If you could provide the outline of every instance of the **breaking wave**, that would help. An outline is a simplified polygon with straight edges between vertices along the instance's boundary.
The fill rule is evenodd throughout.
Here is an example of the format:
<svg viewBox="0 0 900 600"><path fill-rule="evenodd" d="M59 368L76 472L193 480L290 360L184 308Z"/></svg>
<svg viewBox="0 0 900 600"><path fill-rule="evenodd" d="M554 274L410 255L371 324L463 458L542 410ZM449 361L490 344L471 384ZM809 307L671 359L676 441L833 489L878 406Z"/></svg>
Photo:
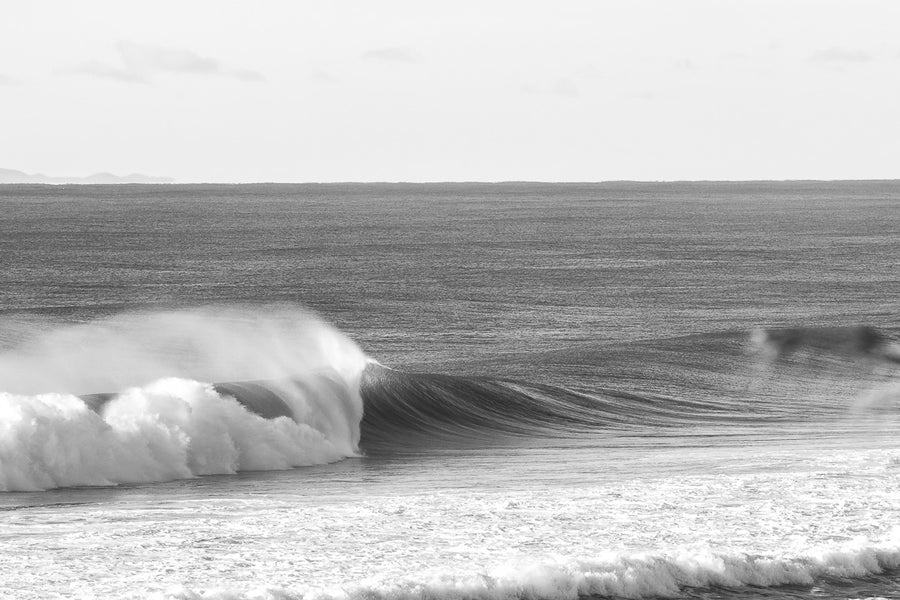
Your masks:
<svg viewBox="0 0 900 600"><path fill-rule="evenodd" d="M0 356L0 490L33 490L69 486L148 482L249 470L281 469L336 461L362 452L373 457L452 447L491 447L506 440L579 436L589 432L623 430L655 433L699 426L750 426L844 416L851 410L885 413L897 405L896 346L889 336L869 327L793 328L707 334L635 343L622 348L589 346L526 358L525 368L554 364L579 372L580 387L510 378L398 371L369 360L350 339L306 312L288 305L251 308L210 308L162 313L134 313L71 327L45 323L0 327L0 339L7 347Z"/></svg>
<svg viewBox="0 0 900 600"><path fill-rule="evenodd" d="M286 306L264 308L213 308L164 313L129 314L83 325L63 326L48 324L0 355L0 490L35 490L69 486L149 482L250 470L269 470L332 462L357 453L362 405L358 382L367 359L352 341L306 312ZM234 397L253 389L266 389L266 394L257 393L257 406L239 402ZM267 380L265 387L250 382L216 386L206 382L231 380L237 377ZM85 393L99 390L123 390L118 393Z"/></svg>

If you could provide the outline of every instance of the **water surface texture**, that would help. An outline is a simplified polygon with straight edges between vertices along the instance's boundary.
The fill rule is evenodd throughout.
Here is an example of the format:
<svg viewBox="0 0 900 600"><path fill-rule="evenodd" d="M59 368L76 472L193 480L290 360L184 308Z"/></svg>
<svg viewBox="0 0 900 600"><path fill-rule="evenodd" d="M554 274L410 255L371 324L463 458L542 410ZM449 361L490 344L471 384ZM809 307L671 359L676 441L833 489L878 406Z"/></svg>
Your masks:
<svg viewBox="0 0 900 600"><path fill-rule="evenodd" d="M0 186L0 597L405 599L748 598L900 597L900 451L896 439L900 393L900 234L900 183L896 182L794 183L564 184L377 184L206 186Z"/></svg>

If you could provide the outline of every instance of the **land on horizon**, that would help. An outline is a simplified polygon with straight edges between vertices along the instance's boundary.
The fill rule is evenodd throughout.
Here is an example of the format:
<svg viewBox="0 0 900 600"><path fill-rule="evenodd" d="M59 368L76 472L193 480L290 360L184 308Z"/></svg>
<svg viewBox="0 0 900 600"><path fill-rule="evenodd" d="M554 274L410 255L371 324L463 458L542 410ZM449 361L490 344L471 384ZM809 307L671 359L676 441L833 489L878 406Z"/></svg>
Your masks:
<svg viewBox="0 0 900 600"><path fill-rule="evenodd" d="M133 173L122 176L106 172L100 172L83 177L65 176L50 176L40 173L31 174L17 170L0 168L0 184L109 184L148 183L155 184L176 183L174 179L169 177L163 177L149 176L137 173Z"/></svg>
<svg viewBox="0 0 900 600"><path fill-rule="evenodd" d="M441 185L505 185L554 184L558 185L571 184L591 185L636 184L716 184L741 183L745 184L778 183L881 183L900 182L900 178L836 179L799 178L793 179L736 179L732 180L720 179L649 179L645 180L627 179L552 181L546 180L452 180L418 181L396 180L360 181L255 181L233 182L205 181L179 181L172 177L158 176L150 176L138 173L119 175L107 172L99 172L86 176L51 176L40 173L30 174L19 170L0 168L0 185L61 185L74 184L97 185L142 184L184 185Z"/></svg>

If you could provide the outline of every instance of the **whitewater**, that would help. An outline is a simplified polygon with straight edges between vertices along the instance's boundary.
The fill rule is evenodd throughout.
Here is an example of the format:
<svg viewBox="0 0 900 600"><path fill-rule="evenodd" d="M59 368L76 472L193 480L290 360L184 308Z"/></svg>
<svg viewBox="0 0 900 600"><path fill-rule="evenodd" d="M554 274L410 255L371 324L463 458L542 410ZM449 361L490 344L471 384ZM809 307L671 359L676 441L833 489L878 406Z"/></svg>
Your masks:
<svg viewBox="0 0 900 600"><path fill-rule="evenodd" d="M900 325L895 318L898 184L891 182L737 184L499 184L273 186L2 186L0 306L0 598L318 599L847 598L900 597L900 451L896 443L900 394Z"/></svg>
<svg viewBox="0 0 900 600"><path fill-rule="evenodd" d="M3 387L20 393L0 393L0 491L24 491L76 486L150 482L241 471L281 469L332 462L356 454L362 408L358 385L366 358L352 342L301 311L272 306L261 315L232 307L169 313L125 315L83 325L57 328L43 326L49 331L0 356ZM226 377L250 374L264 378L276 392L284 414L271 419L263 406L252 412L210 383ZM100 389L117 391L101 399L77 392ZM32 393L41 387L69 393Z"/></svg>

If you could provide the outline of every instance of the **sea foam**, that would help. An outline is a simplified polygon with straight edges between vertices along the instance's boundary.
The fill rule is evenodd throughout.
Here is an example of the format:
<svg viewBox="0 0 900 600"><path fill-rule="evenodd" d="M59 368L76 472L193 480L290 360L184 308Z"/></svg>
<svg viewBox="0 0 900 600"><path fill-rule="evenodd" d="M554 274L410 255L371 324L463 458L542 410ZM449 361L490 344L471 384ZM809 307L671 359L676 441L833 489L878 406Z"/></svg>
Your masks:
<svg viewBox="0 0 900 600"><path fill-rule="evenodd" d="M262 310L229 308L121 316L84 325L53 328L0 355L0 390L26 390L0 392L0 491L36 490L79 485L105 485L169 480L200 475L287 468L335 461L357 453L362 406L358 382L367 359L352 341L306 312L281 306ZM263 419L206 382L244 378L277 379L293 382L279 386L280 395L291 410L293 418ZM122 391L94 413L76 394L99 390ZM29 393L42 386L62 387L60 391Z"/></svg>
<svg viewBox="0 0 900 600"><path fill-rule="evenodd" d="M664 553L629 553L609 552L593 558L566 558L509 564L485 572L461 573L434 571L391 581L374 577L369 580L327 589L302 586L293 589L265 588L249 591L213 589L200 592L182 587L154 596L174 600L353 600L377 597L384 600L463 599L488 600L574 600L581 597L612 597L627 598L678 597L691 588L759 589L788 585L828 585L828 580L862 579L900 567L900 537L894 535L892 539L873 543L862 539L842 546L824 547L798 556L755 556L746 554L687 549Z"/></svg>

